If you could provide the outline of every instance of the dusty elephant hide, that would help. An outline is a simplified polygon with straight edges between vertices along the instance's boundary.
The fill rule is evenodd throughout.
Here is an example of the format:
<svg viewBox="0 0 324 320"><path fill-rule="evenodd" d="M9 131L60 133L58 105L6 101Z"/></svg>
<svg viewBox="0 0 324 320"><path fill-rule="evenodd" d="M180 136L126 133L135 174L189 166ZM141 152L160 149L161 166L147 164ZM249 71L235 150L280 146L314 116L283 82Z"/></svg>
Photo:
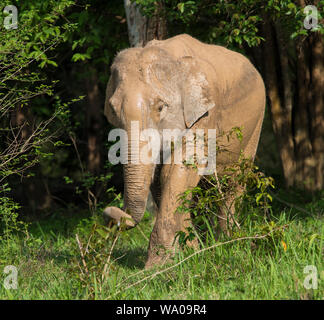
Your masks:
<svg viewBox="0 0 324 320"><path fill-rule="evenodd" d="M246 157L255 157L264 114L265 102L265 88L261 76L247 58L240 54L220 46L205 44L185 34L162 41L151 40L144 48L132 48L121 51L116 57L111 68L111 74L106 91L105 114L109 122L116 127L126 130L128 139L128 154L137 140L130 134L133 122L137 121L139 130L153 129L158 132L158 139L162 140L162 133L167 129L190 130L195 133L199 129L215 129L219 145L226 145L226 152L217 153L217 171L220 175L224 166L237 160L241 149ZM181 163L134 163L129 162L124 167L124 212L132 217L135 225L139 223L143 216L150 188L158 206L155 223L150 239L146 267L162 263L173 254L176 248L174 240L177 231L184 231L191 224L189 213L175 213L179 203L178 197L186 190L197 185L201 178L196 169ZM222 133L230 131L234 127L242 127L243 142L235 141L228 142ZM228 228L227 212L223 211L223 217L219 222L224 231ZM146 141L138 141L138 154L146 145ZM231 213L235 214L233 206L229 205ZM238 186L237 193L242 191ZM161 159L163 153L161 148Z"/></svg>

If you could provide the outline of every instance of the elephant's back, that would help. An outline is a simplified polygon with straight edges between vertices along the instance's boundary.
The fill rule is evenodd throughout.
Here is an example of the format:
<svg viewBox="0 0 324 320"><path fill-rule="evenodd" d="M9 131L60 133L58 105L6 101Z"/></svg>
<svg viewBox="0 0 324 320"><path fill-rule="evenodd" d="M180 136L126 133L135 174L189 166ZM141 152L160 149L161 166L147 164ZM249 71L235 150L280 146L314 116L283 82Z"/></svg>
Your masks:
<svg viewBox="0 0 324 320"><path fill-rule="evenodd" d="M175 58L179 58L185 56L194 56L196 51L192 48L197 47L203 45L203 43L196 39L186 34L182 34L163 40L153 40L147 43L145 47L157 46L165 50Z"/></svg>
<svg viewBox="0 0 324 320"><path fill-rule="evenodd" d="M196 57L208 62L201 66L201 70L205 73L210 85L214 87L215 97L214 97L223 112L236 114L238 117L243 112L250 112L261 117L263 113L265 104L265 89L262 77L250 61L242 54L218 45L208 44L202 42L186 34L181 34L168 39L160 41L154 40L149 42L147 46L158 46L167 51L176 58L187 56ZM246 105L245 109L242 104Z"/></svg>
<svg viewBox="0 0 324 320"><path fill-rule="evenodd" d="M159 41L157 40L150 41L146 46L158 46L165 50L176 58L180 58L184 56L190 56L205 60L213 67L208 70L204 70L208 75L207 77L222 87L224 95L228 95L228 90L234 88L239 84L240 85L237 91L248 91L250 86L253 86L253 82L262 82L261 76L249 60L243 55L239 53L218 45L204 43L186 34L181 34L168 39Z"/></svg>
<svg viewBox="0 0 324 320"><path fill-rule="evenodd" d="M234 107L238 103L246 99L247 97L256 93L260 98L263 101L265 94L265 89L263 80L260 74L250 61L243 55L239 53L217 45L206 45L209 50L205 50L204 57L213 67L213 75L210 76L219 89L222 106L227 108ZM260 106L256 104L255 108L260 109L264 108L263 102Z"/></svg>

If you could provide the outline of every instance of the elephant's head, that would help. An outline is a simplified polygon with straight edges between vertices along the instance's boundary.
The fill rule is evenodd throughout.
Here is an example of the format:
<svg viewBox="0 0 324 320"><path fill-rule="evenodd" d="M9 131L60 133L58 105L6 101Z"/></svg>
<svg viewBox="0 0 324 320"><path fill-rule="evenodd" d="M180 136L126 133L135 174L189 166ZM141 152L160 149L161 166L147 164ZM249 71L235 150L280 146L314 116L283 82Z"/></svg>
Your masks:
<svg viewBox="0 0 324 320"><path fill-rule="evenodd" d="M182 129L189 128L209 110L214 107L213 88L209 86L207 72L202 72L211 68L206 61L189 56L177 58L158 46L149 46L144 48L133 48L122 51L117 56L111 68L111 74L106 93L105 114L109 122L116 127L125 129L128 133L129 143L131 143L130 134L131 121L138 121L140 130L151 128L156 129L161 133L163 129ZM129 213L137 224L141 219L144 212L151 182L154 172L154 164L129 164L124 165L124 191L125 211ZM140 148L144 144L140 141Z"/></svg>

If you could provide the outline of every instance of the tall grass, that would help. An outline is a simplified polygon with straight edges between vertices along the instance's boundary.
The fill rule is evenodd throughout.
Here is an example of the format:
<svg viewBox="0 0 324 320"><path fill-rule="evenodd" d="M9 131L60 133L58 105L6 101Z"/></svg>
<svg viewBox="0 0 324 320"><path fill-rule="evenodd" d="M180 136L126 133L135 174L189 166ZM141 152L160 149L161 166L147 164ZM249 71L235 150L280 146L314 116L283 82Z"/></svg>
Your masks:
<svg viewBox="0 0 324 320"><path fill-rule="evenodd" d="M239 233L233 235L231 239L223 235L217 242L210 237L201 247L199 252L194 252L189 249L181 250L168 265L147 271L143 270L147 252L148 240L153 224L153 218L147 213L140 228L136 228L126 232L112 231L106 233L97 217L89 217L86 212L82 216L60 215L30 225L28 237L21 235L12 235L5 245L0 244L0 299L7 299L324 299L324 277L323 248L324 232L323 215L324 207L321 199L301 210L282 208L275 202L270 219L266 222L261 216L258 220L254 217L247 218ZM7 274L1 273L6 265L15 265L18 269L18 289L6 290L2 284ZM316 266L318 274L318 289L306 289L304 285L305 277L304 268L308 265ZM84 251L82 259L76 233ZM87 264L87 273L83 262Z"/></svg>

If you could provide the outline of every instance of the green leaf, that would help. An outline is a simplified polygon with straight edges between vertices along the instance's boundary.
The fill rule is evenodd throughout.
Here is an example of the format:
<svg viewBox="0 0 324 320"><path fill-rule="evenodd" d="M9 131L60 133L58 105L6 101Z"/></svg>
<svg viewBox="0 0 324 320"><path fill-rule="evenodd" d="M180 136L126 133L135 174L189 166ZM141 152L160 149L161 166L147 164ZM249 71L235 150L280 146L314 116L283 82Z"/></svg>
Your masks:
<svg viewBox="0 0 324 320"><path fill-rule="evenodd" d="M291 2L292 3L289 3L287 7L291 10L295 10L296 8L295 4Z"/></svg>
<svg viewBox="0 0 324 320"><path fill-rule="evenodd" d="M308 248L310 249L313 243L317 237L320 237L319 234L315 234L317 233L311 235Z"/></svg>
<svg viewBox="0 0 324 320"><path fill-rule="evenodd" d="M56 62L51 60L46 60L46 63L55 66L53 67L57 67L58 66Z"/></svg>
<svg viewBox="0 0 324 320"><path fill-rule="evenodd" d="M108 234L107 230L104 230L100 228L97 228L96 231L102 238L106 239L108 237L109 233Z"/></svg>
<svg viewBox="0 0 324 320"><path fill-rule="evenodd" d="M90 58L89 54L87 54L75 53L72 57L71 61L72 60L74 62L81 61L79 60L84 61Z"/></svg>
<svg viewBox="0 0 324 320"><path fill-rule="evenodd" d="M183 3L179 3L177 6L179 11L182 13L184 12L184 8L185 4Z"/></svg>
<svg viewBox="0 0 324 320"><path fill-rule="evenodd" d="M259 202L261 199L263 195L262 193L258 193L257 195L256 193L256 203L259 204Z"/></svg>

